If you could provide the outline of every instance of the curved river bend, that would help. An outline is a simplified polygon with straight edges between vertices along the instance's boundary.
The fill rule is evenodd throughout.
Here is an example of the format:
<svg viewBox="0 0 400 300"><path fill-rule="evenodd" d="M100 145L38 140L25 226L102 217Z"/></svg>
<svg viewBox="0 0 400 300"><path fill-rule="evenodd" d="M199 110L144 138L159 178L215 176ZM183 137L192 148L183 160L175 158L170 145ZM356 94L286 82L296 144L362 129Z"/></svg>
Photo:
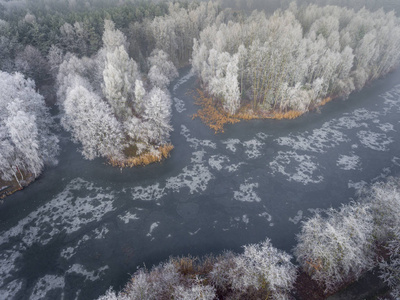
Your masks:
<svg viewBox="0 0 400 300"><path fill-rule="evenodd" d="M119 170L104 164L103 160L84 161L64 132L60 134L62 151L59 166L47 170L37 181L24 190L8 197L0 209L0 299L93 299L104 293L110 285L119 290L138 266L150 266L164 260L170 255L203 255L211 252L218 253L225 249L240 251L241 245L258 242L269 236L276 247L291 252L301 221L315 211L349 202L363 185L398 174L400 169L399 113L400 109L400 70L393 73L343 102L338 100L323 107L321 113L313 112L293 121L262 120L241 123L227 127L225 133L216 135L197 120L192 120L191 115L197 110L190 93L196 86L196 78L190 74L189 69L184 69L171 89L174 102L172 143L175 147L170 158L162 163L140 168Z"/></svg>

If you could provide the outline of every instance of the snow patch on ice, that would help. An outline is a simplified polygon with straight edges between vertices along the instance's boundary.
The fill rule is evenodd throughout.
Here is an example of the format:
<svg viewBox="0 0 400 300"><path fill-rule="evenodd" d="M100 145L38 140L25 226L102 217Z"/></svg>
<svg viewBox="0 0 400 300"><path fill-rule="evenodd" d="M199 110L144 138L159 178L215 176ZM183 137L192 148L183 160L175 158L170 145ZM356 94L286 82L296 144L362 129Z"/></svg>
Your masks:
<svg viewBox="0 0 400 300"><path fill-rule="evenodd" d="M128 223L133 220L138 220L141 218L138 218L136 214L133 214L129 212L126 213L126 214L122 216L118 216L120 220L122 220L125 224L129 224Z"/></svg>
<svg viewBox="0 0 400 300"><path fill-rule="evenodd" d="M171 189L174 191L178 191L185 187L189 188L191 194L197 192L206 191L209 181L214 178L209 169L205 166L201 164L196 164L189 167L185 167L182 173L175 177L168 178L166 182L166 188Z"/></svg>
<svg viewBox="0 0 400 300"><path fill-rule="evenodd" d="M186 140L189 144L190 142L190 147L197 149L201 146L202 147L208 147L214 149L218 148L217 147L217 145L213 142L209 140L200 140L196 138L191 137L190 131L185 125L181 125L181 130L180 134L185 137Z"/></svg>
<svg viewBox="0 0 400 300"><path fill-rule="evenodd" d="M397 166L400 166L400 158L395 156L396 157L393 157L391 161L393 161L391 162Z"/></svg>
<svg viewBox="0 0 400 300"><path fill-rule="evenodd" d="M65 248L62 250L60 255L67 260L68 260L76 254L76 249L83 243L89 240L91 238L87 235L84 235L76 244L74 247L69 247Z"/></svg>
<svg viewBox="0 0 400 300"><path fill-rule="evenodd" d="M202 228L198 228L195 232L187 232L192 236L193 236L197 234L201 229Z"/></svg>
<svg viewBox="0 0 400 300"><path fill-rule="evenodd" d="M382 123L384 124L379 124L377 127L384 132L396 131L397 130L395 130L393 125L389 123Z"/></svg>
<svg viewBox="0 0 400 300"><path fill-rule="evenodd" d="M93 230L94 236L95 234L94 239L104 239L106 235L109 231L109 230L104 224L103 227L101 229L97 228Z"/></svg>
<svg viewBox="0 0 400 300"><path fill-rule="evenodd" d="M264 141L268 139L268 138L271 136L262 132L260 132L256 134L256 137L260 139L260 140L264 140Z"/></svg>
<svg viewBox="0 0 400 300"><path fill-rule="evenodd" d="M355 189L356 193L357 193L361 192L364 188L365 187L367 186L367 182L363 181L358 182L354 182L351 180L349 180L348 184L348 188L352 188Z"/></svg>
<svg viewBox="0 0 400 300"><path fill-rule="evenodd" d="M353 154L349 156L347 155L340 155L336 163L339 168L343 170L355 170L360 168L360 162L361 164L360 157L354 154Z"/></svg>
<svg viewBox="0 0 400 300"><path fill-rule="evenodd" d="M3 287L7 281L13 274L16 267L16 260L20 258L21 256L20 252L17 251L13 249L14 250L2 250L0 253L0 287Z"/></svg>
<svg viewBox="0 0 400 300"><path fill-rule="evenodd" d="M256 139L252 139L254 140L250 140L243 143L243 145L245 148L246 149L245 152L250 159L256 158L260 156L261 156L260 148L265 144Z"/></svg>
<svg viewBox="0 0 400 300"><path fill-rule="evenodd" d="M238 139L229 139L221 142L226 145L226 149L227 149L235 153L237 149L236 146L237 144L241 144L241 141Z"/></svg>
<svg viewBox="0 0 400 300"><path fill-rule="evenodd" d="M30 247L33 243L38 242L44 245L48 243L53 237L61 232L68 234L75 232L87 224L101 220L105 214L114 210L113 205L114 195L106 192L103 188L97 188L91 183L79 178L71 181L62 192L57 195L50 201L31 213L23 219L17 225L1 235L0 240L0 244L7 242L9 238L19 236L26 246ZM76 195L83 192L90 194L84 197Z"/></svg>
<svg viewBox="0 0 400 300"><path fill-rule="evenodd" d="M199 164L204 162L203 158L206 153L206 151L202 150L194 152L192 154L191 162L194 163Z"/></svg>
<svg viewBox="0 0 400 300"><path fill-rule="evenodd" d="M289 221L296 225L297 224L302 220L303 216L303 211L301 210L299 210L296 215L295 217L291 218L289 218Z"/></svg>
<svg viewBox="0 0 400 300"><path fill-rule="evenodd" d="M173 92L177 92L176 91L181 85L185 83L196 74L194 72L193 70L190 70L187 74L180 79L174 86L173 88Z"/></svg>
<svg viewBox="0 0 400 300"><path fill-rule="evenodd" d="M64 289L65 285L65 281L64 277L53 275L45 275L45 276L39 279L36 284L30 297L30 300L37 300L44 299L48 292L52 290L59 289Z"/></svg>
<svg viewBox="0 0 400 300"><path fill-rule="evenodd" d="M378 151L388 151L388 150L387 146L393 143L393 139L391 137L387 137L387 135L383 133L377 133L369 131L361 131L357 133L357 135L360 140L361 144L367 148Z"/></svg>
<svg viewBox="0 0 400 300"><path fill-rule="evenodd" d="M107 265L95 271L90 271L86 270L84 266L80 264L73 264L66 273L67 274L76 274L85 277L84 281L88 280L93 281L99 280L101 276L105 271L106 270L110 268Z"/></svg>
<svg viewBox="0 0 400 300"><path fill-rule="evenodd" d="M133 188L132 195L133 199L136 200L148 201L157 200L161 199L167 193L165 193L163 188L160 188L160 184L158 183L156 184L145 187L140 186Z"/></svg>
<svg viewBox="0 0 400 300"><path fill-rule="evenodd" d="M184 101L175 97L173 98L174 102L175 109L176 109L178 113L182 113L182 112L186 111L186 109Z"/></svg>
<svg viewBox="0 0 400 300"><path fill-rule="evenodd" d="M155 222L151 224L149 231L147 235L147 236L151 237L154 230L159 226L160 222Z"/></svg>
<svg viewBox="0 0 400 300"><path fill-rule="evenodd" d="M243 215L242 218L242 222L246 224L246 226L249 222L249 217L247 215Z"/></svg>
<svg viewBox="0 0 400 300"><path fill-rule="evenodd" d="M208 162L211 168L215 169L219 171L223 169L223 164L225 163L229 163L230 160L229 159L227 156L219 155L214 155L210 157Z"/></svg>
<svg viewBox="0 0 400 300"><path fill-rule="evenodd" d="M17 293L21 290L22 286L22 281L18 279L16 279L9 283L3 288L5 289L0 289L0 298L3 299L15 299Z"/></svg>
<svg viewBox="0 0 400 300"><path fill-rule="evenodd" d="M400 111L399 103L400 101L400 85L397 85L397 86L381 95L380 95L384 100L384 106L385 104L384 111L385 115L391 112L392 112L393 108L395 108L399 113Z"/></svg>
<svg viewBox="0 0 400 300"><path fill-rule="evenodd" d="M272 174L280 173L287 177L289 181L295 181L301 183L305 185L312 183L319 183L323 181L323 176L314 174L319 170L319 165L313 161L315 157L307 155L301 155L293 151L283 152L285 151L278 151L278 154L274 161L270 162L270 166L272 170Z"/></svg>
<svg viewBox="0 0 400 300"><path fill-rule="evenodd" d="M245 183L240 185L239 190L240 191L234 191L234 199L239 201L246 202L260 202L262 199L258 196L254 190L254 188L258 188L259 184L257 183L249 183L246 179Z"/></svg>
<svg viewBox="0 0 400 300"><path fill-rule="evenodd" d="M345 134L339 131L332 128L329 122L323 124L321 128L313 130L313 132L309 135L307 131L302 134L293 135L292 133L289 137L283 137L276 139L277 143L282 146L287 146L294 150L311 151L309 152L324 153L327 149L332 148L344 142L349 141Z"/></svg>
<svg viewBox="0 0 400 300"><path fill-rule="evenodd" d="M225 167L226 170L231 173L234 172L236 172L239 168L240 166L246 164L242 162L239 162L241 163L229 165Z"/></svg>

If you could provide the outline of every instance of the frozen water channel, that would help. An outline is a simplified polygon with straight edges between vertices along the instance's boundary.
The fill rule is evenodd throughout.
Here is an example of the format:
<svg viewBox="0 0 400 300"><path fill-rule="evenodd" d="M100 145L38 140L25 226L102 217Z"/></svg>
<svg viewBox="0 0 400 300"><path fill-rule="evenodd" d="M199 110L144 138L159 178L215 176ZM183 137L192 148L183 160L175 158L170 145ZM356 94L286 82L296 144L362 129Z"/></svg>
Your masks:
<svg viewBox="0 0 400 300"><path fill-rule="evenodd" d="M140 168L119 170L104 164L103 160L84 161L64 132L61 138L62 153L58 167L49 169L31 186L7 199L0 209L0 299L93 299L103 294L110 285L119 290L139 265L149 267L166 259L171 255L203 255L211 252L218 253L225 249L240 251L241 245L258 242L269 236L276 247L291 252L301 222L315 211L349 202L362 186L392 175L398 175L400 168L400 117L400 72L396 71L342 102L337 100L323 107L321 113L313 112L293 121L275 121L269 120L245 122L226 127L225 133L216 135L197 120L192 120L191 115L199 108L194 106L191 94L196 86L196 78L185 68L171 88L174 109L172 142L175 147L170 158L162 163Z"/></svg>

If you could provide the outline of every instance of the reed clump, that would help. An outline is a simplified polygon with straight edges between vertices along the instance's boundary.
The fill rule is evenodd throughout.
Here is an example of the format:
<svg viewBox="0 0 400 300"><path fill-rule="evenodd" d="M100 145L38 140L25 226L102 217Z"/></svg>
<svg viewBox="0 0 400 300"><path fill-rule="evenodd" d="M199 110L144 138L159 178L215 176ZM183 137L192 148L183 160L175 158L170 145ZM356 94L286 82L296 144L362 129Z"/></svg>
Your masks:
<svg viewBox="0 0 400 300"><path fill-rule="evenodd" d="M168 158L170 154L174 147L170 144L160 146L157 150L153 151L146 152L134 157L128 157L122 160L113 159L109 159L110 164L115 167L125 168L128 167L145 166L154 163L159 162L164 159Z"/></svg>

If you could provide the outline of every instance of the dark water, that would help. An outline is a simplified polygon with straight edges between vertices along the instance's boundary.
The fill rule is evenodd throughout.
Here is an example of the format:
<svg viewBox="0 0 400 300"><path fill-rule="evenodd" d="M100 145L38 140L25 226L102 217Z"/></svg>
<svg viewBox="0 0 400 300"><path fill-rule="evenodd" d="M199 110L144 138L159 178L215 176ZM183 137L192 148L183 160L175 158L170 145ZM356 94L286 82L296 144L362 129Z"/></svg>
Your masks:
<svg viewBox="0 0 400 300"><path fill-rule="evenodd" d="M317 210L348 203L362 186L400 172L400 141L398 137L400 104L400 72L396 71L345 101L337 100L323 107L321 112L314 112L293 121L275 121L269 120L245 122L226 127L225 133L216 135L197 120L192 120L191 116L197 109L190 94L197 84L186 68L171 89L174 99L172 144L176 145L171 158L159 164L139 168L120 170L104 164L103 160L85 161L66 136L62 136L62 150L59 165L49 169L31 186L6 199L0 210L0 299L93 299L104 293L110 285L119 290L138 266L151 266L173 255L219 253L224 249L240 251L243 244L258 242L269 236L276 247L290 252L295 243L295 235L299 230L300 222Z"/></svg>

